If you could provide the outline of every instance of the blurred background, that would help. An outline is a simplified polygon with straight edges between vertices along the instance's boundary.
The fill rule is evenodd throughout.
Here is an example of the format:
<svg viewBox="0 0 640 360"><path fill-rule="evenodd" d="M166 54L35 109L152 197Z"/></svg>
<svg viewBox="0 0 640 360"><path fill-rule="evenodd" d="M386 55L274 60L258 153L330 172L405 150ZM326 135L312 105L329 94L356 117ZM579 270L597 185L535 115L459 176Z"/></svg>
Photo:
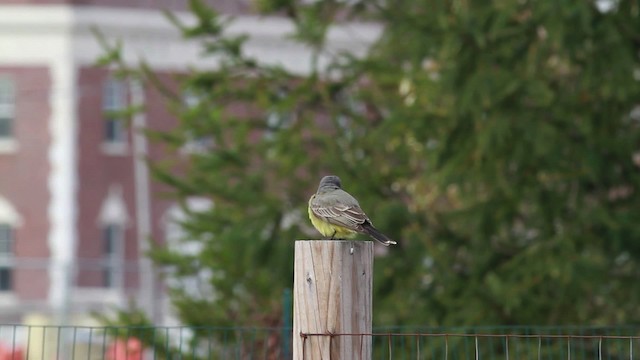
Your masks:
<svg viewBox="0 0 640 360"><path fill-rule="evenodd" d="M398 247L376 249L374 285L374 326L398 329L425 329L474 326L562 326L603 327L625 324L633 334L640 317L640 209L636 190L640 184L640 2L618 0L547 2L521 0L467 1L281 0L0 0L0 323L30 325L108 325L285 328L263 342L282 341L290 324L293 240L319 237L306 218L306 204L322 175L339 174L345 189L356 196L377 227L398 241ZM193 330L188 341L208 336Z"/></svg>

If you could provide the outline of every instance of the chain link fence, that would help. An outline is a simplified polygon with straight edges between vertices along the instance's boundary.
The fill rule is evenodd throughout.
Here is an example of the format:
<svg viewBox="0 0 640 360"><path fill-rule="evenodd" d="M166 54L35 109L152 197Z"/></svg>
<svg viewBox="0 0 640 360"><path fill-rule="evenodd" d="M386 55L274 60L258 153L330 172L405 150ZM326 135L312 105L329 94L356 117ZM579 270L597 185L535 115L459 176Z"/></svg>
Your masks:
<svg viewBox="0 0 640 360"><path fill-rule="evenodd" d="M0 325L0 360L63 360L112 360L183 359L187 360L204 359L291 359L291 328L199 327L112 327ZM395 327L377 328L370 334L301 334L300 338L326 337L337 344L342 336L372 336L373 350L373 359L470 359L519 359L596 359L601 360L640 359L640 326L622 327L481 327L459 328L426 328Z"/></svg>

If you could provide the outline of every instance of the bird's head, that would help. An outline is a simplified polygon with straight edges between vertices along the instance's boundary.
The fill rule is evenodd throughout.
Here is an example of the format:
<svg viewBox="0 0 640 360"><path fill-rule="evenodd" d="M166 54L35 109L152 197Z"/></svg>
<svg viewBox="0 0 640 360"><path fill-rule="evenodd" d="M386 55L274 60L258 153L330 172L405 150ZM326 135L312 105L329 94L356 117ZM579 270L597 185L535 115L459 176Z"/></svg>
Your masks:
<svg viewBox="0 0 640 360"><path fill-rule="evenodd" d="M327 175L329 176L324 176L321 180L318 188L318 192L340 189L341 189L341 181L339 177L334 175Z"/></svg>

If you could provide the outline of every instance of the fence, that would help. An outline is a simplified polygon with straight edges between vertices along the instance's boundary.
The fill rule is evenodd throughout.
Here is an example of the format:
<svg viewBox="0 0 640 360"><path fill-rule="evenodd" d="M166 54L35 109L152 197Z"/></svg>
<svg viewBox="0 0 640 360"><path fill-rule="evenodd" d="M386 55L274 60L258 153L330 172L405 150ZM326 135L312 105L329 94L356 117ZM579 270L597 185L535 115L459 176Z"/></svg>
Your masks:
<svg viewBox="0 0 640 360"><path fill-rule="evenodd" d="M0 325L0 360L10 359L19 360L40 360L65 359L76 360L217 359L289 359L291 355L291 328L153 327L78 327ZM373 359L442 359L446 360L487 359L549 359L586 359L611 360L640 358L640 326L622 327L518 327L420 328L398 327L375 328L372 334L303 334L303 339L317 336L328 337L330 341L338 341L345 336L373 337Z"/></svg>

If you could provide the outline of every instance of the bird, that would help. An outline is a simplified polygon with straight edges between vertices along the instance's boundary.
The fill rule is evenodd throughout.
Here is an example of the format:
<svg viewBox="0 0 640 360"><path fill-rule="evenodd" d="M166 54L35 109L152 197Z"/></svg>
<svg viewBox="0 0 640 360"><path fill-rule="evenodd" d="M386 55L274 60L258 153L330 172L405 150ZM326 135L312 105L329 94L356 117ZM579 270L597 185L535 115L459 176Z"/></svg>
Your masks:
<svg viewBox="0 0 640 360"><path fill-rule="evenodd" d="M334 175L323 176L320 182L316 193L311 196L308 206L308 212L312 225L324 236L333 239L340 239L351 238L358 234L365 234L378 241L383 245L388 246L397 243L375 228L369 218L361 208L358 201L351 195L342 189L341 181L339 177Z"/></svg>

